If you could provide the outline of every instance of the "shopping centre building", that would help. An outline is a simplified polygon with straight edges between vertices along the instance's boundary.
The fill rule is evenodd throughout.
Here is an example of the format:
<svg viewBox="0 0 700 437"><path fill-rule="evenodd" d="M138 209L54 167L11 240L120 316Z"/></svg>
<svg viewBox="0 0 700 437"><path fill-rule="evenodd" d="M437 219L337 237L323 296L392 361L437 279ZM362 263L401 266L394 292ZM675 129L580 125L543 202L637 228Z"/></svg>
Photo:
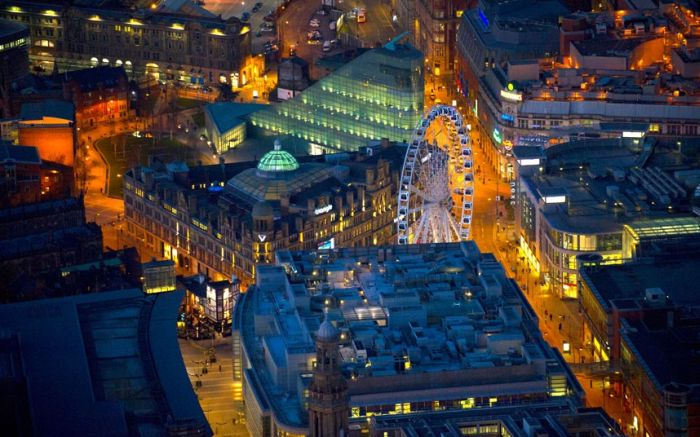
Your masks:
<svg viewBox="0 0 700 437"><path fill-rule="evenodd" d="M269 109L255 112L249 117L253 126L276 133L294 136L329 149L355 151L365 146L371 141L387 138L391 141L408 142L423 113L424 107L424 91L423 54L407 43L400 42L404 36L399 36L382 47L369 50L303 91L293 98L280 103L270 105Z"/></svg>
<svg viewBox="0 0 700 437"><path fill-rule="evenodd" d="M655 246L683 239L700 240L700 219L692 211L691 200L700 182L700 167L686 157L693 156L699 143L681 145L651 137L639 139L613 139L580 141L556 145L546 149L519 146L513 149L517 179L512 183L515 194L515 215L518 244L532 271L539 273L541 283L546 284L562 298L578 298L577 280L579 266L588 262L617 264L652 254Z"/></svg>
<svg viewBox="0 0 700 437"><path fill-rule="evenodd" d="M242 294L234 311L234 338L240 339L241 349L234 351L234 362L240 362L243 370L234 383L242 383L247 423L251 435L320 435L314 431L327 420L338 420L334 413L349 412L351 428L365 426L374 417L388 415L420 415L427 412L456 411L514 405L524 408L545 404L552 410L582 404L583 391L559 354L547 345L538 329L538 319L518 288L491 254L482 254L474 242L462 243L343 248L326 251L277 251L274 265L259 266L255 284ZM331 381L328 394L334 401L324 410L318 401L323 398L323 388L316 381ZM338 358L327 350L334 341ZM329 361L318 362L319 357L331 357ZM345 382L338 378L341 371Z"/></svg>
<svg viewBox="0 0 700 437"><path fill-rule="evenodd" d="M274 149L255 162L188 167L182 163L154 163L150 166L134 168L124 175L124 196L128 235L142 252L175 261L178 266L197 274L201 273L216 280L237 276L245 285L255 276L255 264L273 262L274 251L282 249L304 250L388 244L395 238L395 203L400 168L406 147L385 141L357 152L295 158L276 142Z"/></svg>

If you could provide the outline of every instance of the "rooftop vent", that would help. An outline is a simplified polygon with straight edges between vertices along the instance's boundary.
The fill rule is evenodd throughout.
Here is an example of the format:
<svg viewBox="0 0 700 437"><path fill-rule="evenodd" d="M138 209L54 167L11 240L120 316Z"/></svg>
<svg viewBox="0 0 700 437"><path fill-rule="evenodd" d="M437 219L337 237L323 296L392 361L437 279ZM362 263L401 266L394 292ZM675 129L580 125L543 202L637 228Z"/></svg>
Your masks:
<svg viewBox="0 0 700 437"><path fill-rule="evenodd" d="M660 306L664 304L665 300L665 294L662 289L657 287L647 288L645 291L645 299L647 303L651 306Z"/></svg>

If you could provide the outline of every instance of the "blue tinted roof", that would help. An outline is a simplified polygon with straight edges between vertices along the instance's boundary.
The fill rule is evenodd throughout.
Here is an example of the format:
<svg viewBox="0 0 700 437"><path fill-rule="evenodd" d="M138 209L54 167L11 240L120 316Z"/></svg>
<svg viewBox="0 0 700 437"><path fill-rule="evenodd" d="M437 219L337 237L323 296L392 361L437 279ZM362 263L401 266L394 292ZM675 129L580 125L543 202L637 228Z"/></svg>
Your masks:
<svg viewBox="0 0 700 437"><path fill-rule="evenodd" d="M23 120L40 120L44 117L53 117L67 120L74 121L74 108L72 103L66 101L53 99L49 99L38 102L25 103L21 105L20 114L20 118Z"/></svg>
<svg viewBox="0 0 700 437"><path fill-rule="evenodd" d="M215 123L216 127L220 133L225 132L245 121L241 118L266 107L268 105L244 103L219 102L206 105L205 110L209 113L211 120Z"/></svg>

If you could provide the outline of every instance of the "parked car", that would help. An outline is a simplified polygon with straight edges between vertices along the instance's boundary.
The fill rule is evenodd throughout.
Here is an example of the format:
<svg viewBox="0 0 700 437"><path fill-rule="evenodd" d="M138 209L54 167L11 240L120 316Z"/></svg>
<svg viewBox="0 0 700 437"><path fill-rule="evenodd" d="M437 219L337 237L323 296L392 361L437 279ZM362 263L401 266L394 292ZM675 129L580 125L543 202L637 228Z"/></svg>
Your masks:
<svg viewBox="0 0 700 437"><path fill-rule="evenodd" d="M325 40L323 44L322 49L323 52L329 52L331 49L331 44L330 40Z"/></svg>
<svg viewBox="0 0 700 437"><path fill-rule="evenodd" d="M263 17L263 20L269 22L274 22L276 19L275 13L273 11L269 11L271 12L269 13Z"/></svg>
<svg viewBox="0 0 700 437"><path fill-rule="evenodd" d="M244 12L241 16L241 21L245 22L249 20L251 15L249 12Z"/></svg>
<svg viewBox="0 0 700 437"><path fill-rule="evenodd" d="M263 5L261 2L257 2L252 9L253 13L255 13L259 11Z"/></svg>

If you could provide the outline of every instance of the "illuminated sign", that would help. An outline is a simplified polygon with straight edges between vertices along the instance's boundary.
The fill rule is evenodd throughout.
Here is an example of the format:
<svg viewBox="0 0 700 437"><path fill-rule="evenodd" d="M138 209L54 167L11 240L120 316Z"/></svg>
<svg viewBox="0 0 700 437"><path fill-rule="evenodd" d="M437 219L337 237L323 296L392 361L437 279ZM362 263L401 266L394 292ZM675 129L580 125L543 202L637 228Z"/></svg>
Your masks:
<svg viewBox="0 0 700 437"><path fill-rule="evenodd" d="M624 131L623 130L622 137L625 138L641 138L644 136L644 132Z"/></svg>
<svg viewBox="0 0 700 437"><path fill-rule="evenodd" d="M501 144L502 142L502 136L499 130L498 129L494 129L492 135L497 144Z"/></svg>
<svg viewBox="0 0 700 437"><path fill-rule="evenodd" d="M517 102L521 102L523 99L522 94L518 92L516 92L505 90L501 90L500 92L500 96L505 99L511 101Z"/></svg>
<svg viewBox="0 0 700 437"><path fill-rule="evenodd" d="M333 208L332 204L329 204L322 207L318 208L315 209L314 212L315 215L320 215L331 211Z"/></svg>
<svg viewBox="0 0 700 437"><path fill-rule="evenodd" d="M321 250L334 249L335 247L335 237L330 239L323 242L318 245L318 249Z"/></svg>
<svg viewBox="0 0 700 437"><path fill-rule="evenodd" d="M547 204L556 204L565 203L566 201L566 196L564 195L557 195L553 196L548 196L544 197L544 202Z"/></svg>
<svg viewBox="0 0 700 437"><path fill-rule="evenodd" d="M512 92L513 90L514 92L514 88L515 88L513 83L511 82L507 84L507 90Z"/></svg>
<svg viewBox="0 0 700 437"><path fill-rule="evenodd" d="M518 163L522 166L536 166L540 165L540 159L536 158L532 158L530 159L524 159L518 160Z"/></svg>
<svg viewBox="0 0 700 437"><path fill-rule="evenodd" d="M504 113L502 114L501 115L501 119L505 121L512 122L514 122L514 118L513 115Z"/></svg>
<svg viewBox="0 0 700 437"><path fill-rule="evenodd" d="M258 234L258 238L260 242L264 242L265 241L267 236L262 234Z"/></svg>

